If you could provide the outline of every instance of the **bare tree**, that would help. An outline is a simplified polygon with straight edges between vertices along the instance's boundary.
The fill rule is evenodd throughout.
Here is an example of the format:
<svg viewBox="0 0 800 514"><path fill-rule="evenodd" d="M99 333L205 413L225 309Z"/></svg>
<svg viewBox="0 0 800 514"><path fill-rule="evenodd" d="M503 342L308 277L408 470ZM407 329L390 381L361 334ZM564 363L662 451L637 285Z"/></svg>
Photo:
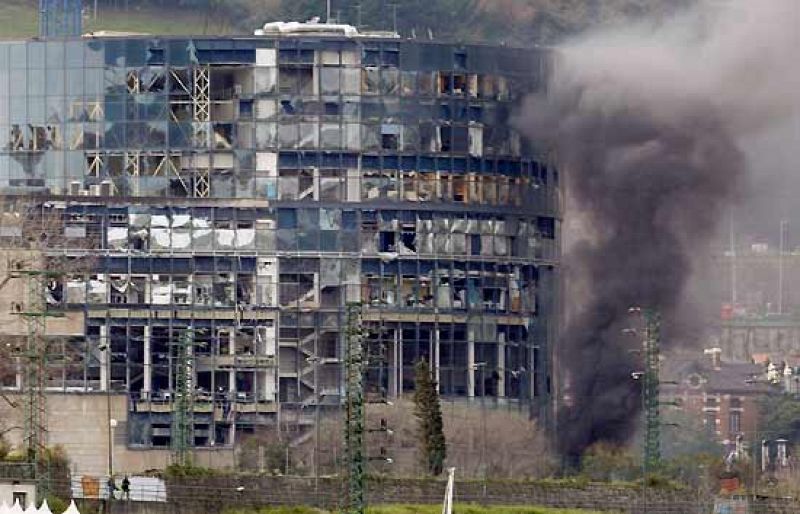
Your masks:
<svg viewBox="0 0 800 514"><path fill-rule="evenodd" d="M462 402L443 402L442 410L447 448L446 466L455 466L460 477L482 477L483 470L482 457L486 460L485 467L488 478L504 478L523 479L549 476L557 469L555 456L542 429L528 419L527 413L504 407L487 407L484 412L478 405ZM413 415L414 404L403 399L391 405L370 405L367 410L367 422L369 427L378 426L381 419L385 419L392 432L392 436L373 433L368 437L368 452L374 456L384 444L392 464L379 464L381 472L398 476L417 476L424 471L421 466L417 446L416 421ZM376 464L372 463L371 472L375 472Z"/></svg>

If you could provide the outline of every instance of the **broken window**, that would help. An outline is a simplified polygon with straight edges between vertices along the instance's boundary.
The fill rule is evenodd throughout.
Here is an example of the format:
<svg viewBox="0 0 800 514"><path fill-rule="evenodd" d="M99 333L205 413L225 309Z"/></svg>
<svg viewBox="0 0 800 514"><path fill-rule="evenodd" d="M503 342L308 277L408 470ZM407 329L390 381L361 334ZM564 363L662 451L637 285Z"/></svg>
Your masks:
<svg viewBox="0 0 800 514"><path fill-rule="evenodd" d="M307 148L311 149L319 147L319 125L315 123L299 123L299 137L298 148Z"/></svg>
<svg viewBox="0 0 800 514"><path fill-rule="evenodd" d="M326 149L337 149L341 148L342 142L342 133L341 126L337 123L322 123L320 126L320 136L321 148Z"/></svg>
<svg viewBox="0 0 800 514"><path fill-rule="evenodd" d="M344 201L344 181L341 170L322 170L320 173L320 182L319 186L320 192L320 200L325 201Z"/></svg>
<svg viewBox="0 0 800 514"><path fill-rule="evenodd" d="M227 273L222 273L214 275L213 289L212 292L213 305L217 307L230 307L234 306L235 292L234 278L233 274Z"/></svg>
<svg viewBox="0 0 800 514"><path fill-rule="evenodd" d="M256 130L255 134L256 138L255 144L256 148L261 150L274 148L278 142L277 131L278 133L278 125L275 123L256 123ZM293 137L297 137L295 133Z"/></svg>
<svg viewBox="0 0 800 514"><path fill-rule="evenodd" d="M336 67L322 67L320 70L320 84L321 94L326 95L336 95L340 94L340 68Z"/></svg>
<svg viewBox="0 0 800 514"><path fill-rule="evenodd" d="M284 200L300 200L307 199L312 200L315 198L314 175L312 170L280 170L279 174L278 191L278 198Z"/></svg>
<svg viewBox="0 0 800 514"><path fill-rule="evenodd" d="M297 145L299 140L298 129L298 124L286 122L278 125L278 141L281 147L288 148L295 148Z"/></svg>
<svg viewBox="0 0 800 514"><path fill-rule="evenodd" d="M454 74L452 77L452 93L456 95L462 95L466 94L467 90L467 76L464 74Z"/></svg>
<svg viewBox="0 0 800 514"><path fill-rule="evenodd" d="M399 93L400 85L400 76L398 70L384 68L381 73L381 93L384 95L396 95Z"/></svg>
<svg viewBox="0 0 800 514"><path fill-rule="evenodd" d="M207 275L195 275L192 285L193 285L193 292L194 304L198 306L204 306L209 307L213 305L212 298L213 280L211 276Z"/></svg>
<svg viewBox="0 0 800 514"><path fill-rule="evenodd" d="M434 72L421 72L423 71L417 73L417 91L420 96L429 96L434 94L434 85L438 83L437 74Z"/></svg>
<svg viewBox="0 0 800 514"><path fill-rule="evenodd" d="M424 152L438 152L442 151L442 144L440 132L438 127L430 123L420 123L419 128L419 134L420 150Z"/></svg>
<svg viewBox="0 0 800 514"><path fill-rule="evenodd" d="M376 67L366 67L362 69L362 81L361 94L377 94L381 92L380 69Z"/></svg>
<svg viewBox="0 0 800 514"><path fill-rule="evenodd" d="M463 153L468 151L469 144L467 127L461 126L450 126L446 125L439 127L442 152L454 152Z"/></svg>
<svg viewBox="0 0 800 514"><path fill-rule="evenodd" d="M477 98L479 95L479 79L477 74L469 74L467 77L467 90L471 98Z"/></svg>
<svg viewBox="0 0 800 514"><path fill-rule="evenodd" d="M412 96L416 93L417 73L414 71L401 71L400 74L400 94L403 96Z"/></svg>
<svg viewBox="0 0 800 514"><path fill-rule="evenodd" d="M279 70L279 92L283 94L288 94L311 95L315 94L314 79L314 68L309 66L281 66Z"/></svg>
<svg viewBox="0 0 800 514"><path fill-rule="evenodd" d="M498 76L496 83L496 96L497 100L502 101L509 99L509 89L508 80L502 76Z"/></svg>
<svg viewBox="0 0 800 514"><path fill-rule="evenodd" d="M494 99L495 91L495 78L490 75L480 75L478 78L478 97L486 99Z"/></svg>
<svg viewBox="0 0 800 514"><path fill-rule="evenodd" d="M483 156L483 127L479 126L471 125L468 130L469 146L469 154L475 157L479 157Z"/></svg>
<svg viewBox="0 0 800 514"><path fill-rule="evenodd" d="M341 94L346 95L357 95L361 94L362 84L362 70L358 68L341 68Z"/></svg>
<svg viewBox="0 0 800 514"><path fill-rule="evenodd" d="M402 142L402 126L397 124L391 124L385 123L381 125L381 147L385 150L399 150Z"/></svg>
<svg viewBox="0 0 800 514"><path fill-rule="evenodd" d="M192 289L190 281L188 276L180 275L172 276L172 302L177 305L190 305L192 301L191 293Z"/></svg>
<svg viewBox="0 0 800 514"><path fill-rule="evenodd" d="M380 149L380 136L379 134L380 126L371 124L361 124L361 149L364 151L374 151Z"/></svg>

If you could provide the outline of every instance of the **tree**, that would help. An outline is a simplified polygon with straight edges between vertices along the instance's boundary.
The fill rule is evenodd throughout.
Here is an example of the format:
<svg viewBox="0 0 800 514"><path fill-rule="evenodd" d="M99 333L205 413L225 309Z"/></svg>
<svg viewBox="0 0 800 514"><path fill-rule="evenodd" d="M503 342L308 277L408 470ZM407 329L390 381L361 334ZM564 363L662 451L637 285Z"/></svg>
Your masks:
<svg viewBox="0 0 800 514"><path fill-rule="evenodd" d="M780 438L786 439L792 444L800 444L800 402L794 395L786 394L772 394L764 397L760 404L762 417L761 425L759 429L759 435L767 439L771 438L775 439Z"/></svg>
<svg viewBox="0 0 800 514"><path fill-rule="evenodd" d="M426 469L432 475L436 476L442 473L446 456L446 445L444 433L441 407L437 385L426 360L419 360L415 367L414 413L418 421L418 442Z"/></svg>

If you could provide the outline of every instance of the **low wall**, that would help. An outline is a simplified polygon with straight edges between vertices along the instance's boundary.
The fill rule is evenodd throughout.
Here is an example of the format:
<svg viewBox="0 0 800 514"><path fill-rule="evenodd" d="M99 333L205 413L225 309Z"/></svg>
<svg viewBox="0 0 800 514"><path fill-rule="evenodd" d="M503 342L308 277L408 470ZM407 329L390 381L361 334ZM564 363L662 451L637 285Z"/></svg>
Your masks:
<svg viewBox="0 0 800 514"><path fill-rule="evenodd" d="M111 512L122 514L219 514L232 507L252 507L290 505L307 505L330 509L343 507L343 485L340 480L328 478L314 479L280 477L204 477L167 480L168 503L113 501ZM688 491L648 489L646 504L639 488L634 486L594 483L582 485L559 482L491 482L457 482L455 488L455 502L488 505L534 505L564 508L583 508L609 512L661 514L709 514L714 511L714 499L700 498ZM393 503L412 504L441 504L445 487L445 481L420 479L369 479L366 500L371 504ZM800 511L800 502L791 499L759 497L755 502L746 497L742 505L746 512L753 514L794 514Z"/></svg>
<svg viewBox="0 0 800 514"><path fill-rule="evenodd" d="M331 509L342 506L344 487L339 479L307 479L276 477L210 477L197 479L167 480L167 490L170 503L178 507L173 513L218 513L231 506L294 505L302 504ZM568 508L584 508L628 512L642 512L645 505L640 491L637 487L602 484L570 485L562 483L532 482L486 482L467 481L455 483L455 502L491 505L537 505ZM369 504L411 503L416 504L441 504L445 488L445 481L430 479L371 479L367 481L366 497ZM690 492L650 489L647 493L647 513L680 513L688 514L709 512L708 505ZM143 511L155 514L161 510Z"/></svg>

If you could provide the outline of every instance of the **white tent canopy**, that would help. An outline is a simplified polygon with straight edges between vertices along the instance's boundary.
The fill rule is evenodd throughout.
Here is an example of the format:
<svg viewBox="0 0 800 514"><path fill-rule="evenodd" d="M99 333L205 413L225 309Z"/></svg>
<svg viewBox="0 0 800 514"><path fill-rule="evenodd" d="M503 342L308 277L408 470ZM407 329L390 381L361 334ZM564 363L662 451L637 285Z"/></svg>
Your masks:
<svg viewBox="0 0 800 514"><path fill-rule="evenodd" d="M46 499L45 499L38 510L38 514L53 514L49 507L49 506Z"/></svg>

